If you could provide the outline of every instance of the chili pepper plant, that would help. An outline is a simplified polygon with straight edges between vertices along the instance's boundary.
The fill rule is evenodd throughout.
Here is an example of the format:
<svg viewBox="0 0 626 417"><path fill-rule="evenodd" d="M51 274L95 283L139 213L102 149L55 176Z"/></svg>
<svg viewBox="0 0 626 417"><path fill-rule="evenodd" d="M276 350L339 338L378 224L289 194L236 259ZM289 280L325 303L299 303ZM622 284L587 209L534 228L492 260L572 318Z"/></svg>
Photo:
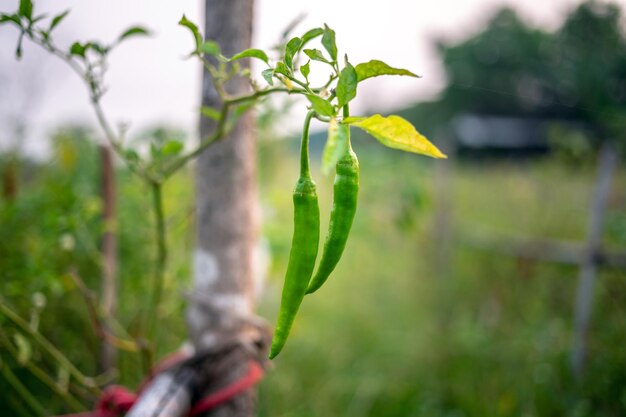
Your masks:
<svg viewBox="0 0 626 417"><path fill-rule="evenodd" d="M106 91L104 82L110 55L121 45L134 37L150 35L150 31L142 26L129 27L111 42L75 41L68 47L59 46L55 41L55 31L67 18L69 10L51 17L36 14L32 0L20 0L18 10L11 14L0 14L0 25L11 25L19 30L19 39L14 53L18 59L23 55L22 44L27 40L39 46L64 62L84 83L99 124L111 147L132 172L151 190L156 223L155 240L156 261L149 305L145 306L140 333L142 341L119 341L118 345L133 344L141 351L148 351L156 331L154 316L162 297L165 265L167 261L166 228L163 211L163 184L175 173L213 144L225 138L243 114L268 96L281 94L302 97L302 105L308 107L301 136L301 159L300 174L293 192L294 214L294 233L270 358L275 357L283 347L303 298L319 289L329 277L342 256L356 211L359 185L359 164L350 140L350 127L364 130L385 146L437 158L446 157L405 119L394 115L352 116L349 109L350 104L357 96L359 85L371 78L388 75L419 77L407 69L395 68L377 59L353 65L347 54L339 54L334 31L326 25L316 27L288 40L274 57L260 49L247 49L232 56L223 56L219 44L203 36L197 25L183 15L178 23L193 35L189 58L197 59L211 76L214 87L220 99L220 106L200 108L202 116L213 119L216 127L210 135L201 139L192 149L186 149L181 142L174 139L151 144L149 153L143 154L126 142L124 129L114 129L100 102ZM321 161L321 169L326 175L335 170L334 194L329 225L321 257L316 269L320 232L320 209L317 202L316 187L309 168L308 142L310 121L316 119L327 124L328 134ZM70 362L40 334L25 332L54 358L63 363ZM229 95L226 87L230 80L242 77L249 81L249 91L241 95ZM76 382L93 391L100 390L94 380L87 378L69 364ZM265 66L258 77L239 63L244 59L258 60ZM2 315L19 327L26 326L25 322L4 304L0 303ZM310 79L327 79L317 86ZM311 74L319 70L323 75Z"/></svg>

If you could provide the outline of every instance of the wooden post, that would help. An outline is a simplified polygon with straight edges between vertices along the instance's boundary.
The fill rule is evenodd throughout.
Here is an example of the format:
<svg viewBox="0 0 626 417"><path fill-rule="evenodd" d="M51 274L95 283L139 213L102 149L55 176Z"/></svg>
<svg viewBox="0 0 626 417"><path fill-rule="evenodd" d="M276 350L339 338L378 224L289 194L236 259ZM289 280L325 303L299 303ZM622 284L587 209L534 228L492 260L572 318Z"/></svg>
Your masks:
<svg viewBox="0 0 626 417"><path fill-rule="evenodd" d="M101 194L103 205L102 221L104 226L102 237L102 271L101 294L102 309L104 314L110 317L115 317L117 308L118 290L118 284L117 280L118 264L116 218L116 190L115 175L112 149L107 145L100 145L101 163ZM108 371L115 368L117 352L114 346L103 339L101 355L101 364L102 371ZM103 330L107 331L105 322Z"/></svg>
<svg viewBox="0 0 626 417"><path fill-rule="evenodd" d="M592 201L586 241L586 249L581 264L574 314L573 344L572 348L571 361L573 372L576 378L581 379L583 372L587 354L586 350L588 331L592 313L592 307L594 288L594 284L602 241L602 234L606 210L612 182L618 159L615 149L609 142L605 142L600 152L598 164L598 171L594 195Z"/></svg>

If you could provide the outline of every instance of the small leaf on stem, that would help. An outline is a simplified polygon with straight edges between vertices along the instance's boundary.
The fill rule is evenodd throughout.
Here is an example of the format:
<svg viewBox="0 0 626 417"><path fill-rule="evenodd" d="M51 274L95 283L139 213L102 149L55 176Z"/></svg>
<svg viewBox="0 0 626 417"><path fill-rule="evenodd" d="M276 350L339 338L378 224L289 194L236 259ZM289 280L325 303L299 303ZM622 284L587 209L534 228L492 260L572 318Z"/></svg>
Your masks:
<svg viewBox="0 0 626 417"><path fill-rule="evenodd" d="M334 30L330 29L325 23L324 25L324 30L322 38L322 44L331 57L332 61L337 61L337 50L335 38L335 34Z"/></svg>
<svg viewBox="0 0 626 417"><path fill-rule="evenodd" d="M279 61L280 62L277 62L275 70L274 68L274 73L283 74L281 75L290 76L291 74L291 72L289 68L283 62Z"/></svg>
<svg viewBox="0 0 626 417"><path fill-rule="evenodd" d="M300 67L300 70L302 74L308 82L308 76L310 73L310 61L306 61L308 62Z"/></svg>
<svg viewBox="0 0 626 417"><path fill-rule="evenodd" d="M207 40L202 42L198 49L198 52L203 54L207 54L213 56L219 56L221 52L220 45L216 42L211 40Z"/></svg>
<svg viewBox="0 0 626 417"><path fill-rule="evenodd" d="M51 31L60 24L65 17L69 14L70 10L67 10L55 16L52 20L50 24L49 31Z"/></svg>
<svg viewBox="0 0 626 417"><path fill-rule="evenodd" d="M201 114L206 117L215 120L219 120L220 116L220 112L218 110L211 107L206 106L202 106L200 110Z"/></svg>
<svg viewBox="0 0 626 417"><path fill-rule="evenodd" d="M358 64L356 67L356 71L359 83L360 82L368 78L384 75L401 75L414 77L419 78L419 76L405 69L400 69L391 67L385 63L381 61L377 60L371 60L370 62Z"/></svg>
<svg viewBox="0 0 626 417"><path fill-rule="evenodd" d="M341 108L346 104L356 97L357 83L357 74L354 67L347 61L346 64L340 75L336 90L336 93L338 101L338 107Z"/></svg>
<svg viewBox="0 0 626 417"><path fill-rule="evenodd" d="M293 58L300 48L302 41L299 37L294 37L286 44L285 51L284 61L287 67L293 70Z"/></svg>
<svg viewBox="0 0 626 417"><path fill-rule="evenodd" d="M323 34L324 30L321 28L315 28L306 32L302 37L302 44L301 42L300 48L304 47L309 41Z"/></svg>
<svg viewBox="0 0 626 417"><path fill-rule="evenodd" d="M252 58L256 58L261 60L267 64L269 60L267 54L263 50L251 48L243 51L235 55L228 60L231 61L249 57Z"/></svg>
<svg viewBox="0 0 626 417"><path fill-rule="evenodd" d="M312 60L313 60L330 64L330 62L324 57L322 52L320 50L316 49L305 49L303 52Z"/></svg>
<svg viewBox="0 0 626 417"><path fill-rule="evenodd" d="M83 58L85 58L86 49L86 45L83 45L79 42L74 42L71 46L69 51L70 55L79 56Z"/></svg>
<svg viewBox="0 0 626 417"><path fill-rule="evenodd" d="M168 140L162 147L160 151L163 156L170 156L179 154L183 149L184 145L180 142L176 140Z"/></svg>
<svg viewBox="0 0 626 417"><path fill-rule="evenodd" d="M0 24L11 22L15 23L18 27L21 27L21 21L19 16L15 14L11 15L5 14L0 14Z"/></svg>
<svg viewBox="0 0 626 417"><path fill-rule="evenodd" d="M32 18L33 9L33 5L31 0L20 0L18 11L18 14L23 17L30 21Z"/></svg>
<svg viewBox="0 0 626 417"><path fill-rule="evenodd" d="M129 37L136 36L148 36L150 35L150 31L143 27L139 26L133 26L135 27L131 27L122 33L118 38L118 42L119 42Z"/></svg>
<svg viewBox="0 0 626 417"><path fill-rule="evenodd" d="M323 116L335 116L335 110L332 104L328 101L316 95L312 94L306 94L306 96L312 104L313 110L319 114Z"/></svg>
<svg viewBox="0 0 626 417"><path fill-rule="evenodd" d="M180 25L186 27L191 31L195 41L196 46L196 50L198 50L202 44L203 40L203 38L196 24L187 19L185 15L183 15L181 19L178 23Z"/></svg>
<svg viewBox="0 0 626 417"><path fill-rule="evenodd" d="M270 68L263 71L262 70L262 75L268 84L273 86L273 81L274 69Z"/></svg>

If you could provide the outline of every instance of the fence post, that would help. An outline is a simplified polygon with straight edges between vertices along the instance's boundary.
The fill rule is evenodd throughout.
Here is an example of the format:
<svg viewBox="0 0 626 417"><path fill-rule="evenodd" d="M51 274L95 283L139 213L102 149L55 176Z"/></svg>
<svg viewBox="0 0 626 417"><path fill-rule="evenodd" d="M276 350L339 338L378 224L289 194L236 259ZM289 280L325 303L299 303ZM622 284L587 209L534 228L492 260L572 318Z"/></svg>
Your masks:
<svg viewBox="0 0 626 417"><path fill-rule="evenodd" d="M589 219L585 249L583 257L581 261L579 279L575 304L573 338L572 344L571 363L574 376L578 379L582 378L587 352L587 340L592 311L594 284L599 260L598 256L602 243L602 233L610 190L613 176L616 169L618 159L614 146L607 141L603 145L600 151L598 162L598 171Z"/></svg>

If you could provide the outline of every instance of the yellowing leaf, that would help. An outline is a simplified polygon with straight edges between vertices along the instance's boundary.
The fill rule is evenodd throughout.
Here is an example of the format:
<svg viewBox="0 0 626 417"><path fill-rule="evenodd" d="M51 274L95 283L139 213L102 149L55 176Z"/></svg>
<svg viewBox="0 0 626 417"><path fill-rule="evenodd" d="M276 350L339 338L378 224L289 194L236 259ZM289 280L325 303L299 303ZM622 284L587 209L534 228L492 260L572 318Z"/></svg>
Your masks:
<svg viewBox="0 0 626 417"><path fill-rule="evenodd" d="M366 118L364 117L352 117L344 119L343 123L360 128L373 136L383 144L388 147L415 153L422 154L436 158L446 158L446 156L438 149L425 137L415 130L413 125L403 118L394 115L386 117L377 114Z"/></svg>

